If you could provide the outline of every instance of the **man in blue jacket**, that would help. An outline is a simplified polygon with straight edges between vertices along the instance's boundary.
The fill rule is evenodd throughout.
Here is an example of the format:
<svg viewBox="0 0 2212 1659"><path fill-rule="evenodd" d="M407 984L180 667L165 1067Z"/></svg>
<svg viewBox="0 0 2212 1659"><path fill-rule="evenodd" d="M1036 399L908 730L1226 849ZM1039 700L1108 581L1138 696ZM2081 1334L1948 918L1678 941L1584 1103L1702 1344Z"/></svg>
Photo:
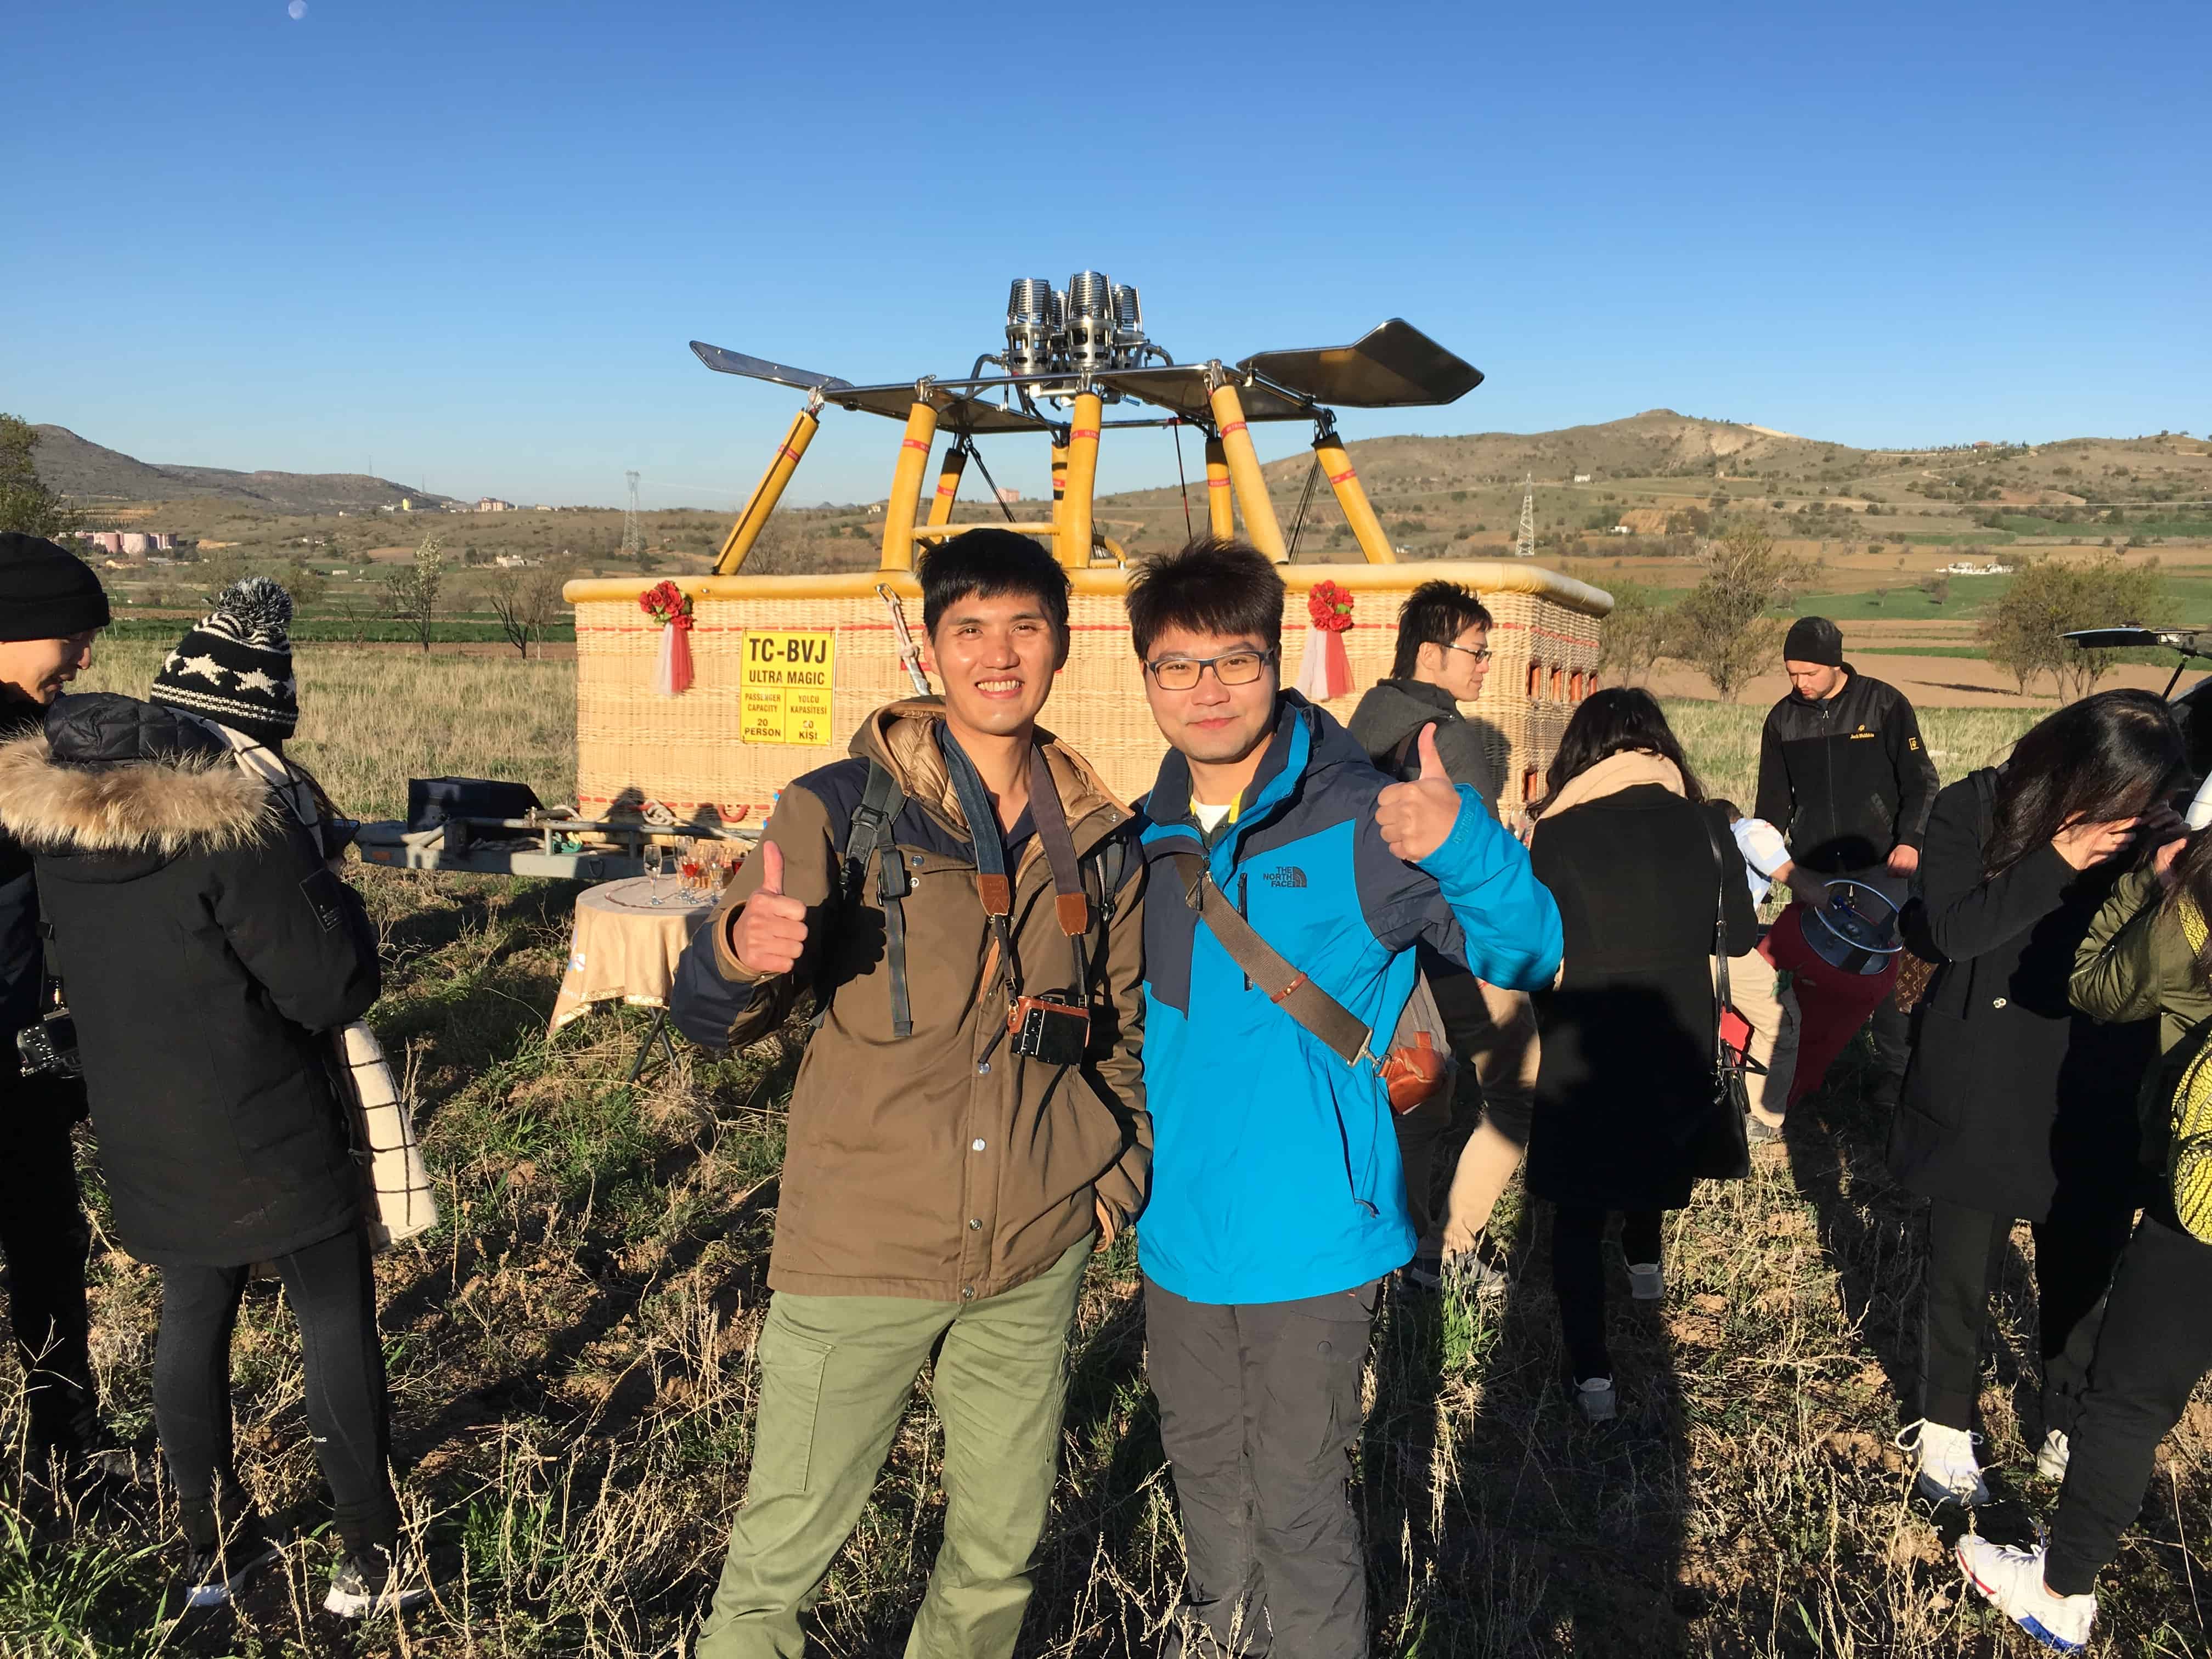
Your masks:
<svg viewBox="0 0 2212 1659"><path fill-rule="evenodd" d="M1186 1531L1188 1583L1168 1653L1361 1659L1367 1650L1365 1568L1346 1490L1347 1454L1363 1427L1360 1380L1378 1284L1416 1249L1387 1093L1369 1055L1386 1049L1414 980L1419 941L1496 986L1528 990L1548 981L1561 956L1560 919L1522 850L1468 789L1451 785L1425 732L1420 777L1394 784L1332 716L1280 687L1281 576L1261 554L1236 542L1206 538L1133 574L1127 607L1149 703L1171 750L1139 817L1153 896L1145 914L1146 1035L1142 1060L1155 1133L1152 1195L1140 1227L1151 1374ZM1310 989L1260 990L1198 907L1226 900L1276 955L1369 1031L1369 1051L1350 1063L1310 1027Z"/></svg>

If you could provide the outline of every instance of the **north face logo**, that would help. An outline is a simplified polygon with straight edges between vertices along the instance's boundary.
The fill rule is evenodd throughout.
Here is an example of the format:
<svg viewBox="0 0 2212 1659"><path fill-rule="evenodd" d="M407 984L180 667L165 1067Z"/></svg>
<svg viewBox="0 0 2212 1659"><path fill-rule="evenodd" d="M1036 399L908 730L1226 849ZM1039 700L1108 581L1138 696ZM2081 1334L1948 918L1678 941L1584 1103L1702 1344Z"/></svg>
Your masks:
<svg viewBox="0 0 2212 1659"><path fill-rule="evenodd" d="M1305 889L1308 885L1308 878L1302 869L1293 866L1284 866L1262 872L1263 879L1277 889Z"/></svg>

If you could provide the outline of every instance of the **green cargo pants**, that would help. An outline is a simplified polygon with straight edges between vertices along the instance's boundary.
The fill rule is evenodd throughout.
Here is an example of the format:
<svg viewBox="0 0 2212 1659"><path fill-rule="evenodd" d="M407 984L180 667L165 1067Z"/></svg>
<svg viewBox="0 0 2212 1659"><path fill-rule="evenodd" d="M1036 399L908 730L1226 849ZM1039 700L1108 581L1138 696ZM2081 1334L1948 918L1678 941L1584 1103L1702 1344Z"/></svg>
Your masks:
<svg viewBox="0 0 2212 1659"><path fill-rule="evenodd" d="M905 1649L907 1659L1006 1659L1012 1651L1031 1592L1030 1574L1054 1486L1066 1390L1065 1347L1091 1245L1085 1240L1030 1283L977 1303L775 1293L757 1348L760 1380L747 1495L733 1526L723 1572L696 1650L700 1659L800 1659L805 1645L799 1622L865 1509L921 1369L941 1336L931 1395L945 1430L945 1534Z"/></svg>

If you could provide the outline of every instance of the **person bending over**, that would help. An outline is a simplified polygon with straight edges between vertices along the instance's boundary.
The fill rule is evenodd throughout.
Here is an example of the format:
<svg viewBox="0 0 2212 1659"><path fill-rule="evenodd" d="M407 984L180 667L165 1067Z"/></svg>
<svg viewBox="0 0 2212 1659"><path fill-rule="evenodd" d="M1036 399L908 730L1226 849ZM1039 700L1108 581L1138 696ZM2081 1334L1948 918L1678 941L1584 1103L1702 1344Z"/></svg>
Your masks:
<svg viewBox="0 0 2212 1659"><path fill-rule="evenodd" d="M1929 940L1945 957L1916 1011L1917 1037L1889 1143L1888 1166L1904 1188L1929 1201L1920 1411L1899 1440L1915 1455L1923 1496L1972 1506L1987 1498L1972 1431L1991 1285L2018 1218L2033 1224L2042 1374L2040 1470L2055 1479L2064 1472L2106 1291L2142 1197L2133 1097L2156 1047L2147 1024L2100 1024L2075 1011L2068 998L2078 948L2131 861L2139 836L2155 841L2181 828L2166 801L2183 773L2183 738L2168 706L2148 691L2111 691L2081 700L2045 719L2020 739L2001 768L1979 769L1942 792L1929 820L1923 867Z"/></svg>
<svg viewBox="0 0 2212 1659"><path fill-rule="evenodd" d="M2138 1099L2147 1206L2119 1260L2067 1449L2063 1486L2045 1545L2023 1549L1966 1534L1955 1547L1960 1565L1978 1590L2046 1645L2068 1652L2086 1647L2097 1608L2094 1583L2141 1509L2161 1439L2180 1420L2197 1384L2212 1367L2212 1224L2191 1196L2203 1186L2176 1176L2182 1145L2212 1128L2203 1026L2212 1011L2212 830L2160 844L2150 862L2120 878L2076 950L2069 990L2075 1008L2100 1021L2124 1024L2157 1018L2162 1064L2148 1068Z"/></svg>

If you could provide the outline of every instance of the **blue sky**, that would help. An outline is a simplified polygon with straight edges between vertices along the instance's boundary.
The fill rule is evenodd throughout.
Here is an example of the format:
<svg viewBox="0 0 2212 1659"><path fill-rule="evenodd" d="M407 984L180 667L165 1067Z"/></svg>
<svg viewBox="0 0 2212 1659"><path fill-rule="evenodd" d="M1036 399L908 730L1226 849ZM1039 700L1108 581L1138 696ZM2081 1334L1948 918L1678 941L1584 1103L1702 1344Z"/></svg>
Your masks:
<svg viewBox="0 0 2212 1659"><path fill-rule="evenodd" d="M786 6L333 0L108 3L14 9L4 153L15 207L1 252L0 406L157 462L380 473L447 493L611 503L634 465L650 505L726 507L749 489L796 395L705 372L684 349L692 337L861 380L953 373L1000 342L1006 280L1097 267L1140 286L1152 335L1182 359L1338 342L1402 314L1485 369L1489 382L1451 409L1346 416L1346 432L1530 430L1613 418L1658 405L1864 445L2212 429L2212 234L2204 209L2212 135L2212 8L2194 3L1511 6ZM884 491L896 428L833 412L787 499L866 500ZM1168 440L1139 433L1108 446L1103 488L1173 481ZM1040 490L1046 462L1030 442L1001 439L986 450L1002 481ZM1263 453L1289 453L1305 435L1286 426L1264 434Z"/></svg>

